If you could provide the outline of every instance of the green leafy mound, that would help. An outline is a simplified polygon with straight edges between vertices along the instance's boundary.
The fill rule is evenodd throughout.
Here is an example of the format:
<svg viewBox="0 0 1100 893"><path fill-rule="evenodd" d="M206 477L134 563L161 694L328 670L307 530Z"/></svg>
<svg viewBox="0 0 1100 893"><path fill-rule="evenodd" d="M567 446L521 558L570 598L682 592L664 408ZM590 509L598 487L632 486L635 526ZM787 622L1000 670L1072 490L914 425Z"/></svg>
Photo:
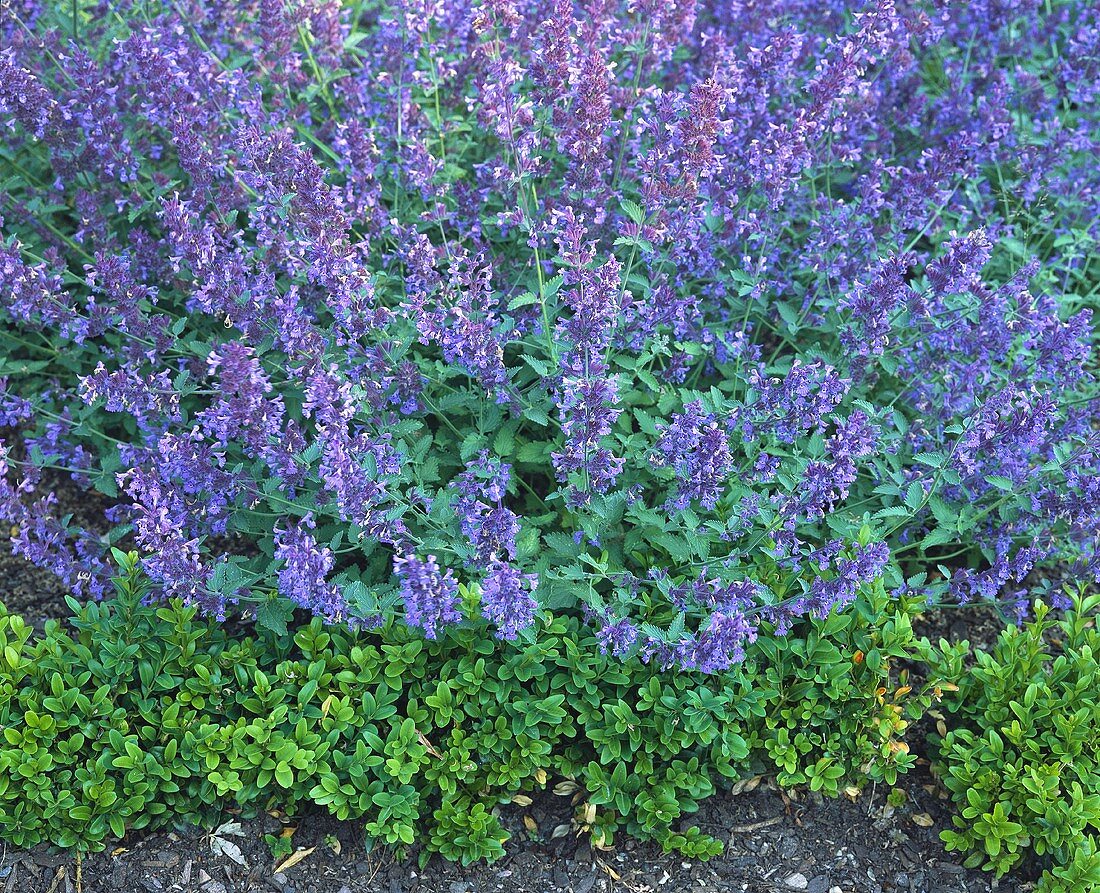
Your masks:
<svg viewBox="0 0 1100 893"><path fill-rule="evenodd" d="M534 644L499 644L485 628L461 628L436 643L397 623L367 634L325 627L318 618L286 638L262 630L244 639L178 602L144 605L145 583L129 555L111 600L78 606L68 627L53 621L37 638L18 616L0 613L0 836L18 846L50 843L96 850L127 831L178 822L211 823L224 806L255 812L277 804L290 812L313 803L344 819L363 819L369 841L401 846L415 844L462 862L500 857L507 834L497 816L497 805L552 785L574 796L575 823L603 846L620 830L696 857L716 854L720 843L679 823L722 783L773 771L783 785L805 784L833 795L845 784L894 779L915 761L900 738L936 695L933 683L911 692L897 663L918 653L910 619L917 605L888 598L880 585L863 594L854 608L753 646L745 663L726 675L668 674L645 664L605 657L579 621L543 614Z"/></svg>
<svg viewBox="0 0 1100 893"><path fill-rule="evenodd" d="M991 652L975 651L976 665L963 673L961 667L967 644L944 648L948 674L961 676L960 692L951 705L963 722L939 742L940 771L960 813L952 820L956 828L940 834L949 849L968 853L966 864L993 870L1000 876L1019 864L1032 852L1045 868L1038 893L1079 893L1100 888L1100 856L1097 833L1100 828L1100 637L1094 621L1100 595L1077 595L1072 612L1055 622L1044 604L1037 604L1035 619L1022 628L1008 627Z"/></svg>

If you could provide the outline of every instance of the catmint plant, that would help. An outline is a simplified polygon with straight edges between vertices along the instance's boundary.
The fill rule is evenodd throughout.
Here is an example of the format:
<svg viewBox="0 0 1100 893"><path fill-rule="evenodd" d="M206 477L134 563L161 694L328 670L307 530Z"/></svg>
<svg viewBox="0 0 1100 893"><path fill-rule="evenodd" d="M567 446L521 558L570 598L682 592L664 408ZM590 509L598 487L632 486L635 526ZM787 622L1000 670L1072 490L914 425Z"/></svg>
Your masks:
<svg viewBox="0 0 1100 893"><path fill-rule="evenodd" d="M5 5L0 63L0 458L0 515L18 529L14 549L57 572L82 596L103 593L113 544L139 549L155 596L177 596L218 617L241 611L278 631L296 609L354 628L401 621L436 639L461 624L488 622L502 640L526 636L543 609L587 618L606 652L715 673L742 659L746 644L840 610L875 582L932 600L990 600L1021 611L1061 572L1098 576L1100 437L1093 311L1097 303L1096 9L1088 4L799 3L518 0L375 0L214 6L123 0L106 16L24 2ZM57 513L50 487L60 474L109 498L105 524L85 530Z"/></svg>

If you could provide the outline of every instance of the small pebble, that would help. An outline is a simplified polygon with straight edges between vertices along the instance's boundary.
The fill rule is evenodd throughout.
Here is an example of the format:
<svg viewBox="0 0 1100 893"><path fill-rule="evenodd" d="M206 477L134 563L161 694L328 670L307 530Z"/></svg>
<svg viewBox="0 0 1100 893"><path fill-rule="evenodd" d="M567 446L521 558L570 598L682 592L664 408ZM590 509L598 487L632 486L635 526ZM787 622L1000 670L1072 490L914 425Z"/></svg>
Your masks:
<svg viewBox="0 0 1100 893"><path fill-rule="evenodd" d="M784 882L787 887L797 890L806 890L808 886L808 879L802 873L796 873L788 876Z"/></svg>

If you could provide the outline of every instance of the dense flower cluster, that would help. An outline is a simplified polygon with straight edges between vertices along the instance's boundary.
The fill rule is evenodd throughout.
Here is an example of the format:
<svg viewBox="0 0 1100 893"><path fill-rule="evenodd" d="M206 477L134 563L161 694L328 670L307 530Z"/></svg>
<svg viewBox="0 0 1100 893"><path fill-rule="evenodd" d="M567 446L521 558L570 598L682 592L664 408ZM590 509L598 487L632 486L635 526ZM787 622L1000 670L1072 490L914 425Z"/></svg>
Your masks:
<svg viewBox="0 0 1100 893"><path fill-rule="evenodd" d="M802 617L844 609L866 585L1021 607L1064 573L1100 577L1100 411L1094 312L1100 302L1100 122L1096 112L1099 11L1076 1L947 4L928 0L732 3L721 0L421 0L161 5L121 0L108 16L27 2L3 5L0 24L0 517L15 528L14 548L93 596L106 586L110 544L137 546L153 584L218 616L280 604L357 626L400 619L436 638L458 623L489 621L502 639L522 636L542 608L584 614L608 653L710 672L730 667L756 637L784 633ZM114 502L103 527L86 530L57 515L50 487L63 474Z"/></svg>

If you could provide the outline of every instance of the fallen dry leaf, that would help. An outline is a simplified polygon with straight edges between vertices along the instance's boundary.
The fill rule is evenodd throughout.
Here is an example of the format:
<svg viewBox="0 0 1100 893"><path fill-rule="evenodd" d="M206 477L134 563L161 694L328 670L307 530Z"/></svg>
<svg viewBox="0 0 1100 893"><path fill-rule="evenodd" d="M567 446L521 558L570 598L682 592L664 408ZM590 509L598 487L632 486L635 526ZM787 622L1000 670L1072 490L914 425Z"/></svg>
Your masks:
<svg viewBox="0 0 1100 893"><path fill-rule="evenodd" d="M417 730L417 737L422 746L426 748L427 752L437 759L442 759L442 755L438 751L421 731Z"/></svg>
<svg viewBox="0 0 1100 893"><path fill-rule="evenodd" d="M526 829L530 832L536 832L538 827L536 822L530 815L523 815L523 823Z"/></svg>
<svg viewBox="0 0 1100 893"><path fill-rule="evenodd" d="M284 872L288 869L298 864L315 851L316 846L298 850L289 856L281 863L275 867L274 873Z"/></svg>
<svg viewBox="0 0 1100 893"><path fill-rule="evenodd" d="M926 828L932 827L934 825L934 821L930 815L926 813L919 813L911 816L913 823L921 827Z"/></svg>
<svg viewBox="0 0 1100 893"><path fill-rule="evenodd" d="M220 837L215 836L210 839L210 847L212 852L217 856L224 856L239 865L245 866L245 858L243 853L239 846L232 842Z"/></svg>

